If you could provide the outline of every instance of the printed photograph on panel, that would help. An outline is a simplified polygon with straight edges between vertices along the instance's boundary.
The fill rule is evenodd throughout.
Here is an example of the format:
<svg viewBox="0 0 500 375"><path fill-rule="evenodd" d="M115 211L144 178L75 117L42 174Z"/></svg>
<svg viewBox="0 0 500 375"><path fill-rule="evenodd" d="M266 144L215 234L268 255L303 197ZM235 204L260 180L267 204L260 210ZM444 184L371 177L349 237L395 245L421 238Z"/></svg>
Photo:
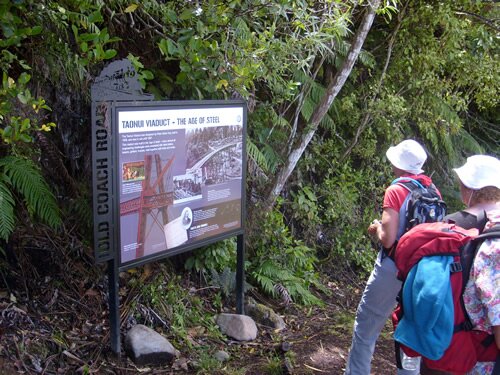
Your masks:
<svg viewBox="0 0 500 375"><path fill-rule="evenodd" d="M138 161L132 162L123 163L122 177L122 181L125 182L141 181L145 178L144 165L144 161Z"/></svg>
<svg viewBox="0 0 500 375"><path fill-rule="evenodd" d="M203 185L211 185L225 182L232 179L240 179L242 175L242 126L233 125L235 126L213 127L189 129L186 133L186 141L187 171L201 171L202 181Z"/></svg>

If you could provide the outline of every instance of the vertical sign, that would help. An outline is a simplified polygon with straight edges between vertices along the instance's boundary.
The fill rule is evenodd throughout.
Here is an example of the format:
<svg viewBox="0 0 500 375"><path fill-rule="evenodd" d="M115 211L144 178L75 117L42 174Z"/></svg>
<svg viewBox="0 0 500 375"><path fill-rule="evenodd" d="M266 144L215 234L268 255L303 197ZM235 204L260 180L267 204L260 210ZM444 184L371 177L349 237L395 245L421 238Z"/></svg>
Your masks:
<svg viewBox="0 0 500 375"><path fill-rule="evenodd" d="M91 109L92 123L92 134L93 192L94 232L94 247L95 261L98 263L110 260L115 257L115 231L114 218L116 214L116 201L114 195L114 164L113 153L114 147L113 128L114 122L112 118L113 114L113 102L129 100L145 101L153 99L153 95L143 94L133 66L129 60L123 59L109 64L96 79L91 89L92 103Z"/></svg>
<svg viewBox="0 0 500 375"><path fill-rule="evenodd" d="M113 214L112 165L111 118L110 104L106 102L101 102L97 105L93 102L92 109L92 121L94 125L92 134L93 156L92 154L93 168L93 191L94 233L94 249L96 262L101 262L114 258L114 252Z"/></svg>

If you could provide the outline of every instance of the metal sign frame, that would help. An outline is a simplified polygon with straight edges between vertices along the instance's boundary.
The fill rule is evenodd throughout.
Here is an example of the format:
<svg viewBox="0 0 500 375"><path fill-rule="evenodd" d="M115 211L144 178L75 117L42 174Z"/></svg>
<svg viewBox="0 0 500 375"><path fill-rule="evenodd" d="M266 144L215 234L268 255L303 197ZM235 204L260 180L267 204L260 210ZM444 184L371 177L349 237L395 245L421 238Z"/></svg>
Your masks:
<svg viewBox="0 0 500 375"><path fill-rule="evenodd" d="M155 261L198 248L235 236L237 237L236 304L237 313L244 314L244 266L245 250L244 239L246 211L245 187L246 181L246 127L247 113L245 100L164 101L153 101L153 96L142 92L134 69L129 60L125 59L111 63L103 70L92 86L91 118L92 122L92 170L94 226L94 250L96 263L106 262L109 286L110 344L114 353L120 355L121 349L120 338L119 287L118 272L133 267L137 267L149 262ZM231 112L231 108L241 110L241 118L237 124L241 124L241 167L241 174L239 190L239 215L238 224L235 228L221 231L214 230L214 234L200 235L201 239L189 241L135 259L123 261L122 256L121 231L127 228L122 228L121 219L121 200L120 193L123 186L124 165L120 166L118 162L122 156L123 144L120 140L118 119L121 113L126 112L161 110L168 112L174 110L201 113L198 118L204 117L204 112L208 113L219 110ZM155 177L154 172L143 172L152 165L147 157L145 161L124 163L144 173L138 180L144 181L151 177ZM165 192L161 191L148 197L150 203L161 200ZM161 157L157 157L156 177L163 176L164 171L161 167ZM150 184L141 181L142 188L151 188ZM195 218L191 215L190 220L194 223ZM224 149L230 147L226 145L219 148Z"/></svg>

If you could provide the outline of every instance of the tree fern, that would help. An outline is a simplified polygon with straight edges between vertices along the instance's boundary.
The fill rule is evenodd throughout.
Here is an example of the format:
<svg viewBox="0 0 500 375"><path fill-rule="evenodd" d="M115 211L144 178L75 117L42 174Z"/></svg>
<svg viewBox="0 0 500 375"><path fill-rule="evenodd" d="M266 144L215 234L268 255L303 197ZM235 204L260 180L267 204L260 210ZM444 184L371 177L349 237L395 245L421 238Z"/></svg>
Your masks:
<svg viewBox="0 0 500 375"><path fill-rule="evenodd" d="M11 192L5 180L7 180L6 176L0 175L0 238L6 240L7 240L10 234L14 229L15 222L14 217L14 207L15 203Z"/></svg>
<svg viewBox="0 0 500 375"><path fill-rule="evenodd" d="M285 281L284 284L288 291L290 295L298 297L304 304L309 305L313 304L317 305L321 305L322 301L315 296L307 289L303 286L303 282L297 278L293 278L293 279Z"/></svg>
<svg viewBox="0 0 500 375"><path fill-rule="evenodd" d="M473 154L483 154L485 151L479 142L467 131L462 127L458 132L450 137L450 143L456 146L454 148L454 153L450 157L452 165L456 165L463 160L461 160L463 156Z"/></svg>
<svg viewBox="0 0 500 375"><path fill-rule="evenodd" d="M223 271L219 273L213 269L211 270L212 278L212 285L219 287L223 295L227 297L235 290L236 285L236 281L235 272L231 271L227 266Z"/></svg>
<svg viewBox="0 0 500 375"><path fill-rule="evenodd" d="M27 159L14 156L9 156L0 160L0 175L4 176L3 181L8 181L11 188L23 197L28 210L53 228L57 228L61 223L61 219L59 209L55 198L46 182L40 172L32 162ZM2 234L9 234L13 231L13 226L9 226L7 221L7 226L1 228ZM4 188L9 188L5 184ZM12 211L12 220L14 220Z"/></svg>
<svg viewBox="0 0 500 375"><path fill-rule="evenodd" d="M252 275L255 279L260 287L267 293L273 295L274 291L274 283L272 279L256 271L256 272L252 273Z"/></svg>
<svg viewBox="0 0 500 375"><path fill-rule="evenodd" d="M294 73L294 79L300 82L304 85L309 85L310 89L308 94L302 105L301 112L303 118L308 122L318 104L326 92L326 88L319 83L312 80L307 75L300 71ZM334 101L327 113L321 121L320 124L323 128L335 131L335 121L334 117L339 121L338 103Z"/></svg>
<svg viewBox="0 0 500 375"><path fill-rule="evenodd" d="M250 138L247 138L246 148L247 150L248 155L262 170L266 172L269 170L269 166L267 160L265 156L253 142L252 142Z"/></svg>

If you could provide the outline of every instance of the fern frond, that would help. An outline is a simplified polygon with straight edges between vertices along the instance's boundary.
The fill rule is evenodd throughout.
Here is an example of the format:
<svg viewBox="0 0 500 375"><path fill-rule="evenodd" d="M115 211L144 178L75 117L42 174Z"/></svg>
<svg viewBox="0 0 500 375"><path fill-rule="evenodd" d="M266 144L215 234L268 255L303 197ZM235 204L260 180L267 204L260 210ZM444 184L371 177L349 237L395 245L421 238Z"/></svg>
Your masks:
<svg viewBox="0 0 500 375"><path fill-rule="evenodd" d="M236 273L226 266L223 271L219 273L214 269L211 269L212 281L212 285L219 288L224 296L228 296L235 290L236 284Z"/></svg>
<svg viewBox="0 0 500 375"><path fill-rule="evenodd" d="M289 292L288 292L287 288L280 283L279 283L274 286L274 288L275 292L280 296L284 304L287 305L291 304L293 301L291 297Z"/></svg>
<svg viewBox="0 0 500 375"><path fill-rule="evenodd" d="M14 209L15 202L10 190L7 184L3 180L5 176L0 175L0 238L8 241L8 238L13 231L15 226L15 222Z"/></svg>
<svg viewBox="0 0 500 375"><path fill-rule="evenodd" d="M468 154L481 154L485 152L482 146L469 132L462 128L461 128L456 135L452 137L454 140L453 144L460 145L461 150L467 151Z"/></svg>
<svg viewBox="0 0 500 375"><path fill-rule="evenodd" d="M55 229L61 225L61 221L60 212L55 198L41 173L31 161L19 157L9 156L0 160L0 168L9 179L12 187L24 197L27 207L43 221Z"/></svg>
<svg viewBox="0 0 500 375"><path fill-rule="evenodd" d="M304 287L302 282L298 279L283 283L292 296L296 296L306 305L321 305L324 303L320 299L313 295L309 290Z"/></svg>
<svg viewBox="0 0 500 375"><path fill-rule="evenodd" d="M252 275L263 290L271 295L274 295L274 283L272 279L257 272L254 272Z"/></svg>
<svg viewBox="0 0 500 375"><path fill-rule="evenodd" d="M306 75L301 72L296 72L294 75L294 79L310 86L310 91L303 103L301 110L301 114L306 121L309 121L316 107L325 94L326 88L319 83L313 81ZM334 101L326 115L325 115L319 124L326 129L335 130L335 121L332 115L339 119L338 105L337 101Z"/></svg>
<svg viewBox="0 0 500 375"><path fill-rule="evenodd" d="M273 149L270 145L266 144L263 148L262 152L267 161L268 169L269 172L273 173L275 172L278 165L281 160L274 148Z"/></svg>
<svg viewBox="0 0 500 375"><path fill-rule="evenodd" d="M265 156L253 142L248 138L247 139L246 148L248 155L261 169L265 171L269 171L269 166L267 160Z"/></svg>
<svg viewBox="0 0 500 375"><path fill-rule="evenodd" d="M289 279L294 277L291 272L287 270L282 268L279 264L276 263L271 260L266 260L259 264L258 272L263 275L267 276L275 280L284 280Z"/></svg>

